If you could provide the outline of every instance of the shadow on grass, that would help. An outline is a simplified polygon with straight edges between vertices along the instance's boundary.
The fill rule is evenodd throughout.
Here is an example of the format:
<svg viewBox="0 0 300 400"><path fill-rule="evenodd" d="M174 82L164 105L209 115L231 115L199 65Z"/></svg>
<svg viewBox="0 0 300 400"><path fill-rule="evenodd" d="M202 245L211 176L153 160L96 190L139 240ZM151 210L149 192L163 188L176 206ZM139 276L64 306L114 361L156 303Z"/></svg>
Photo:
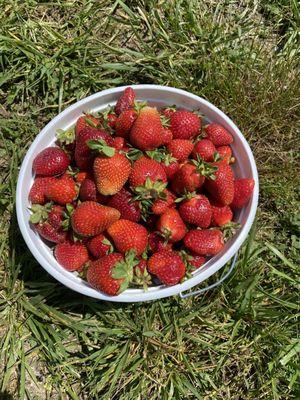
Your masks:
<svg viewBox="0 0 300 400"><path fill-rule="evenodd" d="M5 391L6 392L0 392L0 400L14 400L13 396Z"/></svg>

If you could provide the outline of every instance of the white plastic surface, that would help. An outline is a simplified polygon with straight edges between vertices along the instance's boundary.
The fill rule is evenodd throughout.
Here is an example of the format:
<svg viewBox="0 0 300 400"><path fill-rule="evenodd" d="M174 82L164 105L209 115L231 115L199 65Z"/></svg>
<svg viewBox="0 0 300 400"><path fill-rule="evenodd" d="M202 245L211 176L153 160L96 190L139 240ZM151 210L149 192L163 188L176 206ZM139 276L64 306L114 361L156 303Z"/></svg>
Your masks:
<svg viewBox="0 0 300 400"><path fill-rule="evenodd" d="M119 302L136 302L157 299L174 295L191 288L211 276L228 262L238 250L246 238L253 222L257 208L259 188L257 169L251 150L245 138L237 127L223 112L207 101L195 95L179 89L156 85L132 85L131 87L135 90L138 100L147 101L158 106L171 105L175 104L179 107L193 110L197 109L210 120L221 124L235 137L232 147L236 162L234 168L237 177L253 178L255 182L254 194L248 205L241 210L236 220L242 224L242 228L238 232L225 246L222 252L209 260L204 266L194 273L193 277L180 284L169 287L164 286L150 287L146 293L141 289L129 289L117 296L108 296L92 288L74 273L64 270L56 261L50 248L42 241L37 233L29 225L29 210L28 193L33 182L32 163L36 155L43 149L51 145L55 142L56 129L65 129L73 125L81 114L85 111L99 111L116 102L125 87L119 87L102 91L86 98L69 107L48 123L38 135L30 147L23 161L18 179L16 204L18 221L20 229L28 247L40 265L56 279L66 286L78 292L98 299Z"/></svg>

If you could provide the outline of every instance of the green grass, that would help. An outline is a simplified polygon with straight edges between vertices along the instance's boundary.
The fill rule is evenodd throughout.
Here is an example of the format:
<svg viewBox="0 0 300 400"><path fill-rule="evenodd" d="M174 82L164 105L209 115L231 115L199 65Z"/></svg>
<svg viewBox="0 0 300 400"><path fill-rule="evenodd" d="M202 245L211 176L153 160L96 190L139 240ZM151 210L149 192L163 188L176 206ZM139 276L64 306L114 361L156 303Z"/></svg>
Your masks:
<svg viewBox="0 0 300 400"><path fill-rule="evenodd" d="M1 1L0 53L0 326L0 399L233 399L300 399L299 374L299 297L300 231L299 104L300 8L295 0L225 1L168 0L120 1L58 1ZM19 166L30 144L39 130L61 110L77 100L104 88L132 83L158 83L182 88L206 98L218 106L238 124L254 151L260 175L260 204L255 225L240 253L236 271L222 286L204 295L184 300L176 297L144 304L125 305L93 301L63 287L42 270L29 252L18 229L15 213L15 189Z"/></svg>

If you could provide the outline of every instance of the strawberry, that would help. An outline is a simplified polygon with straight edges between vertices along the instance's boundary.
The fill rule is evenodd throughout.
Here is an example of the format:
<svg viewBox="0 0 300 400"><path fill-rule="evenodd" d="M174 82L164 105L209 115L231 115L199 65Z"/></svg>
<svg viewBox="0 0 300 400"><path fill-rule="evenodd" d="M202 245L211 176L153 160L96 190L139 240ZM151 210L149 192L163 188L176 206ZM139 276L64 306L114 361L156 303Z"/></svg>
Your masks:
<svg viewBox="0 0 300 400"><path fill-rule="evenodd" d="M207 162L212 161L210 162L214 161L214 155L217 151L215 146L210 140L206 139L202 139L198 141L197 141L192 152L193 158L197 160L197 155L200 156L202 160Z"/></svg>
<svg viewBox="0 0 300 400"><path fill-rule="evenodd" d="M127 137L130 131L133 124L137 117L137 112L133 109L130 109L123 111L119 116L116 121L115 129L116 131L116 135L122 137Z"/></svg>
<svg viewBox="0 0 300 400"><path fill-rule="evenodd" d="M240 208L244 206L249 200L252 195L255 183L253 179L243 178L241 179L236 179L234 182L234 196L230 206L233 208Z"/></svg>
<svg viewBox="0 0 300 400"><path fill-rule="evenodd" d="M131 174L129 178L130 187L135 188L139 186L143 186L148 178L153 182L160 181L166 183L167 181L167 177L165 172L163 168L160 163L147 157L142 157L134 162L133 168Z"/></svg>
<svg viewBox="0 0 300 400"><path fill-rule="evenodd" d="M104 143L108 146L113 146L113 140L111 136L107 132L90 127L82 129L79 134L76 141L75 152L75 161L77 166L81 169L89 170L92 166L94 157L93 153L88 145L89 141L98 140Z"/></svg>
<svg viewBox="0 0 300 400"><path fill-rule="evenodd" d="M179 208L179 212L181 217L184 221L202 228L207 228L210 226L212 214L212 211L210 203L206 196L199 194L189 198L180 204Z"/></svg>
<svg viewBox="0 0 300 400"><path fill-rule="evenodd" d="M185 235L184 240L184 244L186 248L201 256L212 256L216 254L222 250L224 246L224 242L223 235L221 231L217 229L204 229L202 230L191 230Z"/></svg>
<svg viewBox="0 0 300 400"><path fill-rule="evenodd" d="M145 227L132 221L124 219L120 219L111 225L107 230L108 233L112 238L116 247L119 252L124 253L130 250L135 250L136 255L141 255L145 250L147 245L148 239L148 235L147 231Z"/></svg>
<svg viewBox="0 0 300 400"><path fill-rule="evenodd" d="M170 207L174 205L175 198L176 198L174 194L169 191L169 190L166 189L163 191L166 196L166 198L164 199L159 198L154 201L152 206L151 209L152 213L157 215L161 215L162 214Z"/></svg>
<svg viewBox="0 0 300 400"><path fill-rule="evenodd" d="M216 203L211 205L212 211L212 226L218 226L220 227L225 225L232 221L233 215L231 208L227 205L226 206L218 205Z"/></svg>
<svg viewBox="0 0 300 400"><path fill-rule="evenodd" d="M152 274L159 278L160 281L166 285L170 286L179 283L184 276L186 269L182 259L179 254L173 251L169 250L162 250L152 255L148 261L148 271Z"/></svg>
<svg viewBox="0 0 300 400"><path fill-rule="evenodd" d="M133 268L140 262L135 256L134 252L128 252L124 257L119 253L112 253L101 258L91 263L87 273L87 280L91 286L109 295L116 295L122 292L126 289L133 278Z"/></svg>
<svg viewBox="0 0 300 400"><path fill-rule="evenodd" d="M35 158L32 165L33 172L37 175L42 176L52 176L59 175L65 172L70 164L70 160L68 156L61 148L57 147L48 147L41 151Z"/></svg>
<svg viewBox="0 0 300 400"><path fill-rule="evenodd" d="M106 156L98 157L95 159L93 168L97 187L98 191L103 195L113 195L120 191L126 182L131 172L131 164L124 154L114 152L113 156Z"/></svg>
<svg viewBox="0 0 300 400"><path fill-rule="evenodd" d="M199 268L205 263L206 259L205 257L195 254L197 253L192 252L188 253L184 250L183 250L179 252L181 253L180 254L186 267L187 272L189 273L193 272L197 269Z"/></svg>
<svg viewBox="0 0 300 400"><path fill-rule="evenodd" d="M148 107L144 107L140 112L131 129L130 134L130 141L133 146L143 151L149 150L153 150L158 147L162 145L164 140L163 127L161 121L160 116L156 108Z"/></svg>
<svg viewBox="0 0 300 400"><path fill-rule="evenodd" d="M54 180L46 187L45 191L45 195L47 199L56 203L60 205L64 205L73 201L77 196L76 188L74 180L71 177L63 176Z"/></svg>
<svg viewBox="0 0 300 400"><path fill-rule="evenodd" d="M115 129L117 120L118 118L116 114L110 113L107 116L107 124L110 128Z"/></svg>
<svg viewBox="0 0 300 400"><path fill-rule="evenodd" d="M205 177L214 177L214 173L217 167L198 160L194 160L182 165L178 172L175 174L171 184L172 189L176 193L193 192L199 189L203 184L205 180Z"/></svg>
<svg viewBox="0 0 300 400"><path fill-rule="evenodd" d="M100 124L100 120L90 114L86 114L80 117L79 117L76 123L75 130L76 137L83 129L92 127L93 128L97 128Z"/></svg>
<svg viewBox="0 0 300 400"><path fill-rule="evenodd" d="M173 139L167 146L167 148L170 154L180 162L184 161L188 158L192 151L194 146L193 142L189 140L181 139Z"/></svg>
<svg viewBox="0 0 300 400"><path fill-rule="evenodd" d="M41 236L45 239L51 242L56 243L61 243L65 241L67 237L67 232L64 231L60 229L59 230L54 227L47 221L33 225L36 227L35 228L40 235Z"/></svg>
<svg viewBox="0 0 300 400"><path fill-rule="evenodd" d="M57 244L54 251L54 254L57 261L62 267L69 271L82 271L85 264L89 261L89 257L88 252L84 244L79 242L75 242L65 241L67 242Z"/></svg>
<svg viewBox="0 0 300 400"><path fill-rule="evenodd" d="M166 210L164 214L161 215L157 223L157 229L166 239L172 243L179 241L183 238L186 232L186 227L180 215L177 210L171 208Z"/></svg>
<svg viewBox="0 0 300 400"><path fill-rule="evenodd" d="M167 154L164 158L164 159L161 163L162 166L166 174L168 179L172 179L176 173L180 168L180 164L178 163L176 158L172 157L171 154Z"/></svg>
<svg viewBox="0 0 300 400"><path fill-rule="evenodd" d="M228 145L232 143L233 143L233 138L231 134L222 126L216 123L210 123L210 124L204 127L207 139L211 140L215 146L221 146Z"/></svg>
<svg viewBox="0 0 300 400"><path fill-rule="evenodd" d="M118 100L115 106L115 112L118 116L119 115L124 111L130 109L134 107L135 94L134 90L130 87L127 87L124 91L120 98Z"/></svg>
<svg viewBox="0 0 300 400"><path fill-rule="evenodd" d="M77 206L73 213L71 217L71 221L73 229L79 235L87 237L91 236L95 236L101 233L105 230L112 224L120 218L120 215L119 211L111 207L104 206L92 201L85 201Z"/></svg>
<svg viewBox="0 0 300 400"><path fill-rule="evenodd" d="M130 220L134 222L138 222L140 218L141 214L138 202L137 201L133 201L132 196L132 194L124 188L123 188L111 198L108 203L108 206L112 207L118 210L119 210L122 219L125 219Z"/></svg>
<svg viewBox="0 0 300 400"><path fill-rule="evenodd" d="M133 283L139 286L143 286L144 290L147 290L148 287L151 283L151 277L147 269L147 261L143 259L140 259L139 263L135 266L133 272L134 272Z"/></svg>
<svg viewBox="0 0 300 400"><path fill-rule="evenodd" d="M173 134L173 139L190 139L199 134L201 127L201 120L198 115L189 111L185 110L180 110L171 114L170 119L170 128Z"/></svg>
<svg viewBox="0 0 300 400"><path fill-rule="evenodd" d="M221 162L223 162L227 164L233 163L234 162L234 158L232 156L232 151L230 146L220 146L216 148L217 153L219 156L221 160Z"/></svg>
<svg viewBox="0 0 300 400"><path fill-rule="evenodd" d="M228 205L233 202L234 190L234 175L232 170L230 166L226 164L222 163L215 162L210 165L217 167L217 171L215 171L214 175L214 179L206 179L205 183L205 187L214 198L221 205Z"/></svg>
<svg viewBox="0 0 300 400"><path fill-rule="evenodd" d="M172 140L173 139L173 135L171 130L167 128L165 128L164 127L163 132L162 144L165 145L169 144Z"/></svg>
<svg viewBox="0 0 300 400"><path fill-rule="evenodd" d="M172 114L176 112L176 107L174 106L170 106L172 107L167 107L161 110L161 114L167 118L168 119L170 119Z"/></svg>
<svg viewBox="0 0 300 400"><path fill-rule="evenodd" d="M113 147L117 150L119 150L123 149L123 148L125 144L125 139L122 137L115 137L113 141Z"/></svg>
<svg viewBox="0 0 300 400"><path fill-rule="evenodd" d="M80 171L75 175L75 179L76 183L80 184L87 178L89 178L90 174L86 171Z"/></svg>
<svg viewBox="0 0 300 400"><path fill-rule="evenodd" d="M109 197L103 195L98 192L97 189L95 182L92 179L88 178L82 182L79 192L79 197L81 201L96 201L102 204L106 204L108 202L109 198Z"/></svg>
<svg viewBox="0 0 300 400"><path fill-rule="evenodd" d="M55 179L54 177L37 177L34 181L34 182L30 190L28 197L29 201L33 204L40 204L42 205L46 203L45 191L46 189Z"/></svg>
<svg viewBox="0 0 300 400"><path fill-rule="evenodd" d="M53 204L55 205L52 205L50 210L48 214L48 221L53 227L57 229L61 229L64 218L64 214L65 210L62 206Z"/></svg>
<svg viewBox="0 0 300 400"><path fill-rule="evenodd" d="M191 270L195 270L199 268L206 262L206 258L202 256L196 255L192 255L190 260L189 263L191 267Z"/></svg>
<svg viewBox="0 0 300 400"><path fill-rule="evenodd" d="M148 243L150 251L154 253L161 250L168 249L172 249L172 244L165 241L161 235L156 232L151 232L149 235L148 239Z"/></svg>
<svg viewBox="0 0 300 400"><path fill-rule="evenodd" d="M86 244L88 249L93 256L93 257L97 259L103 257L111 252L113 248L112 245L108 239L102 234L98 234L100 235L95 236L88 240Z"/></svg>

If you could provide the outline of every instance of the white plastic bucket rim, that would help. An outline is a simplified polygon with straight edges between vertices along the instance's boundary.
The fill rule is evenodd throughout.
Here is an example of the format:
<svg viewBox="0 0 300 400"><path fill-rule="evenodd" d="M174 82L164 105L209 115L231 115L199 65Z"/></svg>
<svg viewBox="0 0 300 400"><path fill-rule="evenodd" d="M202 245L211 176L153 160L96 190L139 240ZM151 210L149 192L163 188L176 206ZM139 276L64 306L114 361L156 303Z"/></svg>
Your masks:
<svg viewBox="0 0 300 400"><path fill-rule="evenodd" d="M117 302L138 302L152 300L171 296L187 290L197 285L207 279L221 268L233 257L247 237L255 217L258 202L259 188L258 175L254 157L246 140L238 128L229 117L211 103L202 98L183 90L171 87L156 85L129 85L136 91L138 101L147 101L158 106L171 105L175 104L179 107L190 109L197 109L206 116L208 121L213 121L221 124L234 135L233 152L237 160L234 166L236 177L242 177L253 178L255 182L254 192L247 206L237 213L236 220L242 224L241 228L233 238L227 243L222 251L214 257L208 260L205 265L195 272L192 277L182 283L168 287L163 285L149 288L145 293L142 289L128 289L117 296L109 296L92 288L75 273L68 272L59 265L53 256L53 252L30 226L29 221L29 207L28 194L34 178L32 172L32 163L35 156L43 149L55 143L55 136L57 128L66 129L72 126L80 115L85 111L97 112L104 109L109 105L114 105L120 95L127 86L118 87L101 91L75 103L67 108L48 123L37 136L31 145L22 163L18 179L16 195L16 206L18 222L21 232L28 247L40 265L56 279L67 287L82 294L98 299Z"/></svg>

